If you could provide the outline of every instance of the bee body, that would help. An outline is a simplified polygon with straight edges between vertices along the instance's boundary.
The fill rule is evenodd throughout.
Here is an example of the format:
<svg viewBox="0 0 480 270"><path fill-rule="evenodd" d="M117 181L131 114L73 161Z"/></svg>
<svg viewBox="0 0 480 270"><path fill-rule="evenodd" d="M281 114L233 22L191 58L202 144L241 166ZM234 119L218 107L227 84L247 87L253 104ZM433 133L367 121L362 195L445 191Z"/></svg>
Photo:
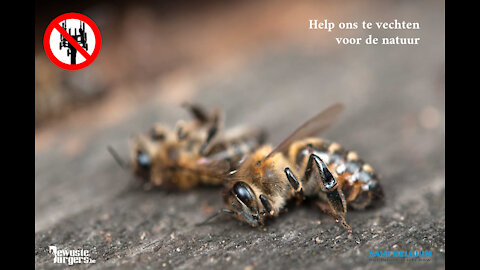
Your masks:
<svg viewBox="0 0 480 270"><path fill-rule="evenodd" d="M323 130L334 121L343 108L342 104L335 104L305 123L276 147L268 146L260 147L246 159L227 182L223 194L225 208L216 213L229 213L255 227L264 224L265 218L277 216L289 200L296 198L300 202L306 197L318 198L317 205L325 212L332 216L351 232L351 228L346 222L345 217L348 206L355 209L362 209L383 198L383 193L376 176L370 165L362 161L355 152L346 150L338 144L311 135Z"/></svg>
<svg viewBox="0 0 480 270"><path fill-rule="evenodd" d="M203 139L193 138L180 142L174 138L169 142L165 142L163 146L156 147L158 152L153 155L158 158L152 163L151 174L151 180L154 185L170 188L189 189L199 185L220 185L223 183L222 174L237 168L244 157L253 152L263 141L263 132L249 132L245 131L234 136L228 136L220 139L212 145L209 151L204 154L199 154L204 144Z"/></svg>
<svg viewBox="0 0 480 270"><path fill-rule="evenodd" d="M190 109L195 118L192 122L179 121L174 131L160 124L155 125L148 133L138 135L134 137L131 143L131 169L136 176L145 182L150 182L155 186L186 190L201 184L210 185L221 185L223 181L222 177L230 171L235 170L247 155L251 153L262 144L265 138L265 134L262 130L254 129L236 129L230 130L224 134L219 131L221 124L219 110L210 115L197 106L191 106Z"/></svg>
<svg viewBox="0 0 480 270"><path fill-rule="evenodd" d="M378 192L382 192L378 189L379 183L376 174L370 165L359 158L356 152L346 150L336 142L332 142L321 138L307 138L302 140L295 142L290 146L288 155L291 164L295 164L298 171L305 171L307 166L309 156L313 154L319 157L327 166L329 170L338 181L344 194L348 205L355 209L362 209L369 206L371 200ZM304 194L307 196L318 194L320 187L318 181L307 181L301 178Z"/></svg>

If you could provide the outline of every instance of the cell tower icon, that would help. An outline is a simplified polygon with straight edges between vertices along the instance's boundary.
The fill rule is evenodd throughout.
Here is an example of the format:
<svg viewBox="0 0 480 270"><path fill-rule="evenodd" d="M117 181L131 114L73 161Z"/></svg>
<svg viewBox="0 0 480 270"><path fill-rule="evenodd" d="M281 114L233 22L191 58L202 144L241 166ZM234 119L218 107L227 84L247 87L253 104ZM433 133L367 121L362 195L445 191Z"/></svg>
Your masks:
<svg viewBox="0 0 480 270"><path fill-rule="evenodd" d="M86 50L88 51L87 37L87 33L85 31L85 22L80 21L80 26L78 30L78 35L77 32L77 28L74 28L74 33L72 36L71 28L68 29L68 34L81 46ZM72 65L76 64L76 61L77 49L72 45L60 34L60 50L63 48L67 48L67 56L70 56L70 61ZM67 30L67 20L66 20L61 23L63 29Z"/></svg>
<svg viewBox="0 0 480 270"><path fill-rule="evenodd" d="M50 22L45 31L43 42L45 53L53 64L62 69L72 71L80 70L91 65L96 59L100 52L102 40L99 28L92 19L82 14L71 12L60 15Z"/></svg>

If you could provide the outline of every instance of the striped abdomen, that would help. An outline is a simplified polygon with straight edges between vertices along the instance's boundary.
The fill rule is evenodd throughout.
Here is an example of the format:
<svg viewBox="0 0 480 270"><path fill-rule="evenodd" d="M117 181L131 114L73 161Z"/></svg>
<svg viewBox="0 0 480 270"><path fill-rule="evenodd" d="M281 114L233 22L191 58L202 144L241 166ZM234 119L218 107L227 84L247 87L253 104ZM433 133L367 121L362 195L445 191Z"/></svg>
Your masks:
<svg viewBox="0 0 480 270"><path fill-rule="evenodd" d="M290 162L295 165L300 173L305 171L309 156L313 153L322 159L337 180L341 186L348 204L354 208L364 208L377 199L383 197L383 193L375 173L370 165L361 160L355 152L346 150L337 143L328 141L320 138L309 138L293 143L290 147L288 155ZM319 180L312 177L310 180L302 179L303 188L306 195L316 195L320 191Z"/></svg>
<svg viewBox="0 0 480 270"><path fill-rule="evenodd" d="M266 135L263 131L257 130L253 130L251 131L246 131L238 132L232 136L227 136L223 138L214 144L211 148L206 155L206 159L207 158L214 160L224 160L229 162L230 166L230 170L234 170L238 168L244 158L252 153L260 146L264 143Z"/></svg>

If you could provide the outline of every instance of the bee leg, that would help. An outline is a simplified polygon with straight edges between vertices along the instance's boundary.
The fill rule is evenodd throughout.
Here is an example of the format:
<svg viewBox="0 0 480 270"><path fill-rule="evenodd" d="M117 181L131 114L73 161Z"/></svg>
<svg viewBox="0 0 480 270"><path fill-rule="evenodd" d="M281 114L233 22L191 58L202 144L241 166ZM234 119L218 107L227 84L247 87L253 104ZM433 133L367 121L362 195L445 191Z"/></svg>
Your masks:
<svg viewBox="0 0 480 270"><path fill-rule="evenodd" d="M321 201L317 201L316 204L321 210L322 211L326 213L335 219L338 223L339 220L344 228L345 227L348 231L348 232L352 232L352 228L351 227L346 221L343 215L338 214L335 210L333 210L330 204Z"/></svg>
<svg viewBox="0 0 480 270"><path fill-rule="evenodd" d="M326 165L321 158L314 154L310 154L306 168L303 180L306 184L312 176L312 171L316 168L319 174L320 178L319 182L321 191L323 191L326 195L330 211L335 218L342 221L342 225L350 231L351 231L351 227L347 224L344 217L347 210L345 197L343 193L338 184L338 182L333 176Z"/></svg>
<svg viewBox="0 0 480 270"><path fill-rule="evenodd" d="M307 183L310 179L312 175L312 171L316 168L320 176L320 187L322 191L327 192L334 190L337 186L338 183L331 173L326 165L321 158L314 154L311 154L309 157L303 178L303 182Z"/></svg>
<svg viewBox="0 0 480 270"><path fill-rule="evenodd" d="M297 205L298 205L304 200L303 189L302 183L299 181L297 179L291 170L287 167L284 171L288 180L293 188L296 194L297 200Z"/></svg>
<svg viewBox="0 0 480 270"><path fill-rule="evenodd" d="M221 127L221 121L222 117L221 112L217 110L214 115L212 123L207 132L207 136L205 141L204 143L200 149L200 155L204 155L210 150L210 146L211 146L213 141L217 138L219 133L220 133Z"/></svg>
<svg viewBox="0 0 480 270"><path fill-rule="evenodd" d="M182 104L182 107L186 108L192 115L195 121L187 123L185 121L181 121L177 122L176 132L178 141L180 141L185 139L189 136L191 132L197 130L197 129L206 126L210 122L215 122L217 118L220 114L219 110L215 110L210 116L204 108L198 105L187 103L186 102Z"/></svg>
<svg viewBox="0 0 480 270"><path fill-rule="evenodd" d="M182 104L182 107L186 108L192 115L195 119L201 123L206 123L208 122L210 118L208 114L203 107L202 107L197 104L191 104L186 102Z"/></svg>
<svg viewBox="0 0 480 270"><path fill-rule="evenodd" d="M264 194L261 194L259 197L260 200L264 208L264 213L269 215L273 216L275 212L274 211L270 203L267 198Z"/></svg>
<svg viewBox="0 0 480 270"><path fill-rule="evenodd" d="M357 198L361 191L361 185L360 185L357 183L351 187L350 190L350 191L346 198L347 202L351 202L355 200Z"/></svg>
<svg viewBox="0 0 480 270"><path fill-rule="evenodd" d="M149 134L151 139L156 142L164 141L166 137L166 131L164 127L163 126L159 124L156 124L150 129Z"/></svg>
<svg viewBox="0 0 480 270"><path fill-rule="evenodd" d="M176 132L177 140L180 141L184 140L185 139L189 136L189 133L188 128L185 122L181 120L180 119L177 123L175 128Z"/></svg>

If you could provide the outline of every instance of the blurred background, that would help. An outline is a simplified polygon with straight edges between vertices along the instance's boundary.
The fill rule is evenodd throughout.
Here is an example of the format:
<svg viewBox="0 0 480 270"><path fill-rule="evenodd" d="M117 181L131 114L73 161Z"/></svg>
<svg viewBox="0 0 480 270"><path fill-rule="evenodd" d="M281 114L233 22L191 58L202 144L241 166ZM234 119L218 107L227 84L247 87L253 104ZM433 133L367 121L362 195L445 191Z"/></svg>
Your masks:
<svg viewBox="0 0 480 270"><path fill-rule="evenodd" d="M384 209L369 215L412 238L405 216L415 223L423 216L436 232L424 230L425 234L439 236L421 243L421 247L434 249L438 256L435 266L444 264L444 244L445 34L445 6L443 1L212 1L89 1L37 1L35 19L35 201L36 263L48 265L51 258L41 249L50 242L62 243L67 247L89 244L99 247L108 226L115 241L97 250L99 261L142 254L125 253L124 239L129 247L157 241L174 244L176 240L168 237L175 226L177 235L196 229L160 218L153 214L174 211L181 220L199 221L209 213L190 207L200 200L214 209L222 207L216 190L204 190L186 195L123 193L132 179L118 168L106 151L106 145L113 145L124 156L128 155L128 139L132 134L145 131L155 122L164 122L173 127L176 121L190 117L179 105L185 101L221 108L226 112L227 127L243 124L265 127L272 143L277 143L304 121L335 102L343 102L347 108L340 121L324 135L356 151L380 172L389 201ZM55 66L47 57L43 48L43 36L48 23L65 12L80 12L95 21L102 35L102 50L93 64L79 71L66 71ZM308 29L310 19L350 22L403 20L420 23L421 30L335 30L331 32ZM334 37L366 37L370 34L379 37L421 37L420 45L338 45ZM151 224L141 228L147 234L139 241L137 221L146 217L120 217L144 205L143 214L153 219ZM301 211L286 218L302 224L317 217ZM398 239L393 243L405 248L418 248L418 242L408 243ZM83 224L72 237L64 224ZM379 243L365 236L363 252ZM166 263L175 266L197 262L185 260ZM233 257L232 261L243 267L243 257ZM150 206L168 203L170 210ZM258 238L259 231L246 233L253 239ZM232 221L220 225L236 224L235 231L243 226ZM303 260L300 265L308 266L312 261ZM166 262L157 257L146 261ZM299 247L298 252L310 252ZM192 247L191 254L200 251ZM115 231L120 226L127 230Z"/></svg>

